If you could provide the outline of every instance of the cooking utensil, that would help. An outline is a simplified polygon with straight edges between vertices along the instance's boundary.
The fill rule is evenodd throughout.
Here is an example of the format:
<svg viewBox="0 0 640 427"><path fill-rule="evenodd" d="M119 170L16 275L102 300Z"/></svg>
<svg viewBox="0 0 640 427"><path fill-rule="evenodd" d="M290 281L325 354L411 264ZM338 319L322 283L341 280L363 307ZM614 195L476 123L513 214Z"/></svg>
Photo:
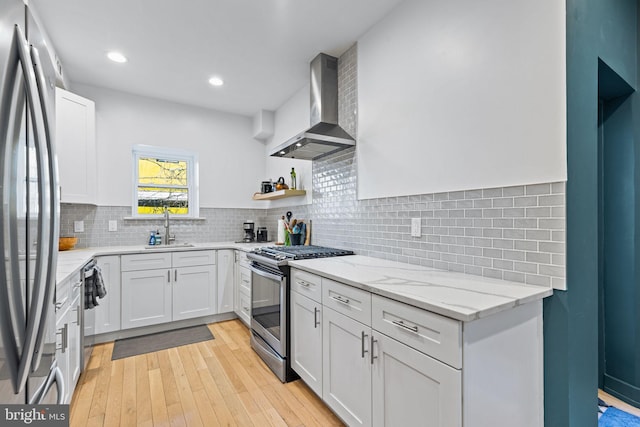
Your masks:
<svg viewBox="0 0 640 427"><path fill-rule="evenodd" d="M284 177L281 177L277 180L276 185L276 190L282 190L287 189L289 188L287 184L285 182Z"/></svg>
<svg viewBox="0 0 640 427"><path fill-rule="evenodd" d="M286 215L287 224L288 223L289 223L291 219L292 215L292 212L291 211L287 211L285 215Z"/></svg>

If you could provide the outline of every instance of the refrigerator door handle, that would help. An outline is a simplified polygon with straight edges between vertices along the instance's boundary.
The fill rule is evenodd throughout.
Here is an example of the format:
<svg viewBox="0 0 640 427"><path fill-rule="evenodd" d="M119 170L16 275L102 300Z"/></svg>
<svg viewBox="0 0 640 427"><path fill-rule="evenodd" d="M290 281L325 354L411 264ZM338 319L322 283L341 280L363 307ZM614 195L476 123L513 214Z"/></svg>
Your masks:
<svg viewBox="0 0 640 427"><path fill-rule="evenodd" d="M16 35L14 34L6 66L5 80L1 82L0 116L0 152L2 159L0 163L0 186L3 190L1 194L3 207L0 211L0 253L5 259L0 261L0 279L6 284L0 287L0 334L5 352L5 362L8 368L14 392L18 394L19 386L17 376L20 359L21 348L24 338L19 323L25 316L20 285L20 277L15 260L18 254L17 245L17 231L12 227L16 224L11 223L12 209L5 209L5 205L15 205L15 191L6 191L15 177L16 149L14 142L20 124L18 114L22 115L22 108L18 109L18 105L22 106L24 102L24 93L16 90L16 86L22 83L18 70L19 55L14 45L20 42L15 40Z"/></svg>
<svg viewBox="0 0 640 427"><path fill-rule="evenodd" d="M36 405L41 404L54 382L56 383L57 399L57 404L65 404L65 386L64 377L61 370L57 365L57 361L54 361L50 369L49 374L44 382L36 392L34 393L29 402L30 405Z"/></svg>
<svg viewBox="0 0 640 427"><path fill-rule="evenodd" d="M34 371L38 368L42 354L49 310L51 310L53 304L56 284L56 272L58 251L56 247L59 234L59 209L57 159L54 154L55 150L53 137L52 122L48 109L49 102L47 94L47 82L42 68L39 54L37 49L31 45L31 56L34 68L43 120L47 157L47 164L49 189L47 189L49 197L49 216L47 220L49 224L46 243L41 241L41 246L46 244L49 255L46 259L47 265L46 272L43 313L38 327L35 347L35 353L32 365Z"/></svg>

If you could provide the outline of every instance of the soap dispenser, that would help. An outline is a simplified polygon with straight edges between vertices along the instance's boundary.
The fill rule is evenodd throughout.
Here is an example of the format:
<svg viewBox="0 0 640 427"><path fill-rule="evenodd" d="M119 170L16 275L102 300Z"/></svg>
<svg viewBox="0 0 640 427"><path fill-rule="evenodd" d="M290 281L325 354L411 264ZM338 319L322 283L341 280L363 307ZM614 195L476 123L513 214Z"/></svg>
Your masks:
<svg viewBox="0 0 640 427"><path fill-rule="evenodd" d="M156 235L154 231L151 231L150 233L149 242L149 246L155 246L156 244Z"/></svg>

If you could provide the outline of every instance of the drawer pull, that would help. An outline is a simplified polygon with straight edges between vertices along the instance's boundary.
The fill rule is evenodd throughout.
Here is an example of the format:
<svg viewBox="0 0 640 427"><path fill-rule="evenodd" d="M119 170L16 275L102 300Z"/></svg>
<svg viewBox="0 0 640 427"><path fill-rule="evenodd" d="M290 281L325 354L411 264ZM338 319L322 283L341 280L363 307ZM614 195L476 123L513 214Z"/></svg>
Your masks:
<svg viewBox="0 0 640 427"><path fill-rule="evenodd" d="M79 281L75 283L73 287L73 289L76 289L82 286L82 281Z"/></svg>
<svg viewBox="0 0 640 427"><path fill-rule="evenodd" d="M367 350L365 350L365 341L368 336L363 330L361 333L361 357L364 358L365 358L365 354L367 353Z"/></svg>
<svg viewBox="0 0 640 427"><path fill-rule="evenodd" d="M56 311L59 310L67 303L68 299L69 298L65 298L65 299L59 302L56 302L55 305Z"/></svg>
<svg viewBox="0 0 640 427"><path fill-rule="evenodd" d="M335 300L344 304L349 304L350 302L350 300L339 295L335 295L337 296L331 296L331 298Z"/></svg>
<svg viewBox="0 0 640 427"><path fill-rule="evenodd" d="M395 325L410 331L417 334L418 332L418 326L415 325L411 326L410 326L406 324L401 320L394 320L391 322Z"/></svg>
<svg viewBox="0 0 640 427"><path fill-rule="evenodd" d="M319 311L320 310L316 307L314 307L314 328L316 328L318 327L320 323L318 322L317 315Z"/></svg>
<svg viewBox="0 0 640 427"><path fill-rule="evenodd" d="M302 280L299 280L297 283L302 286L309 288L310 287L310 283L307 282Z"/></svg>
<svg viewBox="0 0 640 427"><path fill-rule="evenodd" d="M248 313L249 313L249 308L245 306L243 306L243 310Z"/></svg>

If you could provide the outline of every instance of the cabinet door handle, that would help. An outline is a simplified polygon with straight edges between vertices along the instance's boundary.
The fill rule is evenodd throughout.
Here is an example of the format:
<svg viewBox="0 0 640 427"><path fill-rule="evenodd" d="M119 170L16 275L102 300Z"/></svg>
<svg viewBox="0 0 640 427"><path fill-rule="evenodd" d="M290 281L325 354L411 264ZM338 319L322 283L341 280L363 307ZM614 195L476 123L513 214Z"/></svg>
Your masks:
<svg viewBox="0 0 640 427"><path fill-rule="evenodd" d="M80 307L78 306L72 310L76 312L76 322L71 322L79 325L80 325Z"/></svg>
<svg viewBox="0 0 640 427"><path fill-rule="evenodd" d="M410 326L406 324L401 320L392 320L392 323L395 325L410 331L414 333L418 333L418 326L414 325Z"/></svg>
<svg viewBox="0 0 640 427"><path fill-rule="evenodd" d="M343 297L339 295L331 296L331 298L335 300L344 304L349 304L350 302L351 301L347 298Z"/></svg>
<svg viewBox="0 0 640 427"><path fill-rule="evenodd" d="M372 335L371 334L371 339L370 354L371 358L370 361L373 366L374 360L375 359L379 358L377 357L379 356L374 356L374 344L379 341L373 338L375 337Z"/></svg>
<svg viewBox="0 0 640 427"><path fill-rule="evenodd" d="M369 351L365 350L365 341L367 336L369 335L365 334L365 331L362 331L361 334L361 357L364 358L365 358L365 354Z"/></svg>
<svg viewBox="0 0 640 427"><path fill-rule="evenodd" d="M174 271L174 281L177 282L178 277L177 270L176 268Z"/></svg>
<svg viewBox="0 0 640 427"><path fill-rule="evenodd" d="M169 284L171 279L170 276L170 270L168 270L167 275L167 281Z"/></svg>
<svg viewBox="0 0 640 427"><path fill-rule="evenodd" d="M319 311L320 310L316 307L314 307L314 328L317 328L319 325L318 318L317 320L317 315Z"/></svg>

